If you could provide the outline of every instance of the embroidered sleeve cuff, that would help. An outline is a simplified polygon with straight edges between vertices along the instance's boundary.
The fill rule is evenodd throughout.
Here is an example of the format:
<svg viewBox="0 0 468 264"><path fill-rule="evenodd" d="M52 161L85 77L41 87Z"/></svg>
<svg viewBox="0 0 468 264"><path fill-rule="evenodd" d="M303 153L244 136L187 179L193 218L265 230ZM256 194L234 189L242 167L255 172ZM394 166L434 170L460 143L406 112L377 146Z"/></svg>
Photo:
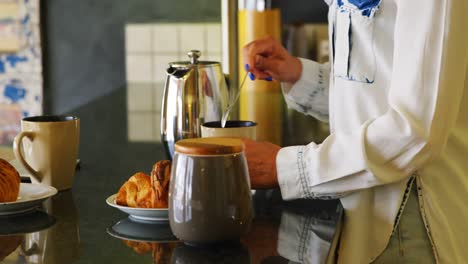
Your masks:
<svg viewBox="0 0 468 264"><path fill-rule="evenodd" d="M311 115L322 121L328 121L328 97L329 75L329 64L320 64L313 61L300 58L303 67L300 79L293 85L289 83L282 83L282 89L285 100L289 107L305 114Z"/></svg>
<svg viewBox="0 0 468 264"><path fill-rule="evenodd" d="M276 159L277 172L278 180L283 200L291 200L304 198L313 199L321 199L323 200L338 199L348 194L345 192L339 192L338 189L340 189L338 185L329 184L328 187L323 186L320 184L314 186L311 182L313 182L310 173L311 169L307 166L314 166L306 159L306 152L308 148L312 148L317 145L313 142L306 146L294 146L283 148L278 152Z"/></svg>
<svg viewBox="0 0 468 264"><path fill-rule="evenodd" d="M304 149L304 146L294 146L290 147L282 148L278 153L276 159L277 170L278 180L280 187L281 192L283 200L291 200L295 199L306 198L304 191L304 188L307 188L305 180L304 169L300 156Z"/></svg>

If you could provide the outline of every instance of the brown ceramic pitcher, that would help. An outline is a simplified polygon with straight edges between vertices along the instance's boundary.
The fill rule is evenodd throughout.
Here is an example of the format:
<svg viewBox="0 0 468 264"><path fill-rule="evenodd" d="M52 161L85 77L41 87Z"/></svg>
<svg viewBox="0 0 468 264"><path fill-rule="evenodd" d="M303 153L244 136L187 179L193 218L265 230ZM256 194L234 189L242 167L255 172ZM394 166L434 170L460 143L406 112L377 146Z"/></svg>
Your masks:
<svg viewBox="0 0 468 264"><path fill-rule="evenodd" d="M175 152L171 174L171 179L169 195L169 216L171 229L178 238L189 244L206 244L237 240L247 231L250 225L253 213L252 208L251 195L247 164L244 154L242 140L230 138L214 138L200 138L179 140L175 145Z"/></svg>

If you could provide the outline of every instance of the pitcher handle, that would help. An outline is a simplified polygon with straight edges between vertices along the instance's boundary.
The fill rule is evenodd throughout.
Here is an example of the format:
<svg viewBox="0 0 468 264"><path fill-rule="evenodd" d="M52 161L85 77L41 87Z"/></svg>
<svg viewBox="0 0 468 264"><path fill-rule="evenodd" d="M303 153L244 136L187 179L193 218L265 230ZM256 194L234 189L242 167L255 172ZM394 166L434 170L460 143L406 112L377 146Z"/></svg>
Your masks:
<svg viewBox="0 0 468 264"><path fill-rule="evenodd" d="M35 134L33 132L23 131L14 138L13 146L14 154L16 158L24 167L31 175L31 176L39 182L41 182L41 180L39 176L39 172L32 168L27 162L24 158L22 152L23 154L23 146L22 141L24 137L28 137L32 142L34 139Z"/></svg>

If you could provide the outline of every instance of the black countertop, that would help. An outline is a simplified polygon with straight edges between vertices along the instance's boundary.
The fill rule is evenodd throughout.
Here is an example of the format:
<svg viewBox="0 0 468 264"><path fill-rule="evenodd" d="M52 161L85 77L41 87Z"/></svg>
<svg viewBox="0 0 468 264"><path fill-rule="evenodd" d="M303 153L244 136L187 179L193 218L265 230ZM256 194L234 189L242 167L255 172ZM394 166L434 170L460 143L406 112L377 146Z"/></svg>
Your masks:
<svg viewBox="0 0 468 264"><path fill-rule="evenodd" d="M279 190L257 190L253 196L255 215L250 231L237 243L226 245L217 245L206 248L196 248L185 245L172 235L168 222L153 224L136 223L128 219L128 215L106 204L105 199L115 193L123 183L134 173L140 171L148 172L155 162L166 158L163 146L157 143L142 143L128 142L127 131L126 89L122 88L69 114L80 116L81 122L80 155L81 162L71 190L60 192L45 202L36 212L17 216L0 216L0 259L5 263L166 263L281 263L296 262L321 263L325 261L342 212L341 206L337 200L326 201L314 200L282 201Z"/></svg>

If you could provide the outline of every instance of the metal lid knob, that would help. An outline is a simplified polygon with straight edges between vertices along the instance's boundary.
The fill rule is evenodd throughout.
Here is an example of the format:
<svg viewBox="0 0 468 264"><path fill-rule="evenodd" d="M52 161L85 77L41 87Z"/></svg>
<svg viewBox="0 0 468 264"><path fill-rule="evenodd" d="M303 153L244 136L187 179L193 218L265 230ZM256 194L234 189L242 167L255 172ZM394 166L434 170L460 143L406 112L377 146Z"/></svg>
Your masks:
<svg viewBox="0 0 468 264"><path fill-rule="evenodd" d="M187 54L189 57L192 64L197 64L198 62L199 57L201 56L201 52L198 50L192 50L187 53Z"/></svg>

